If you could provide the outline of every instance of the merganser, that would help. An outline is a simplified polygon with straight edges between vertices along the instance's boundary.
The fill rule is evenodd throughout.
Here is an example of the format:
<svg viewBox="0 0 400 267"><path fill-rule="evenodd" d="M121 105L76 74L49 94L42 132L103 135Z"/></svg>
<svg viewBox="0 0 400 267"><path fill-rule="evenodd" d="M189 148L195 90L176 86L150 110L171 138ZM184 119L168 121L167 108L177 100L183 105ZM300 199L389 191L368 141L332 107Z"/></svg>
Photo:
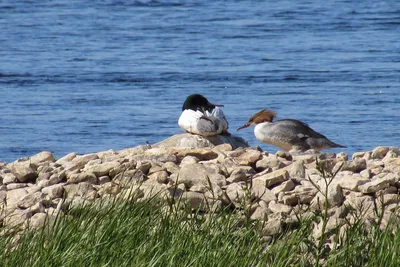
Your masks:
<svg viewBox="0 0 400 267"><path fill-rule="evenodd" d="M229 135L228 130L228 123L222 110L219 108L224 106L223 105L213 104L208 101L203 95L197 94L192 94L187 97L183 105L182 109L182 113L178 121L179 126L187 132L204 136L211 136L221 134Z"/></svg>
<svg viewBox="0 0 400 267"><path fill-rule="evenodd" d="M284 119L273 122L273 120L276 116L276 113L270 110L264 109L253 115L245 125L237 129L238 130L248 127L252 125L256 125L254 131L255 136L259 141L276 146L287 151L299 151L303 152L307 150L312 149L318 152L321 150L339 147L346 147L331 141L326 137L310 128L307 124L297 120L291 119Z"/></svg>

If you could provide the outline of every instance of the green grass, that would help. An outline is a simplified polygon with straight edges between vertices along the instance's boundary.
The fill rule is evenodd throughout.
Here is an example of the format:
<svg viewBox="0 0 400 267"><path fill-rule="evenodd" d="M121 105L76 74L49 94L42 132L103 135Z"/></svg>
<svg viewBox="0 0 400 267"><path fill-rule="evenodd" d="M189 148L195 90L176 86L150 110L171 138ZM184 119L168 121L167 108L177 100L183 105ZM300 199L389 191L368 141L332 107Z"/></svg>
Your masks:
<svg viewBox="0 0 400 267"><path fill-rule="evenodd" d="M319 250L318 244L312 237L312 220L318 220L322 218L319 214L311 220L302 220L295 229L289 230L272 239L260 237L260 226L256 223L250 223L231 211L222 211L217 214L207 215L179 210L170 210L154 200L146 202L138 202L133 200L123 203L114 202L101 208L92 205L71 210L68 215L59 217L52 229L26 231L21 237L17 246L11 246L12 235L0 237L0 266L125 266L317 266L315 259L320 259L321 266L400 266L400 235L398 231L382 231L377 227L367 234L361 224L355 224L348 228L345 241L337 243L339 248Z"/></svg>

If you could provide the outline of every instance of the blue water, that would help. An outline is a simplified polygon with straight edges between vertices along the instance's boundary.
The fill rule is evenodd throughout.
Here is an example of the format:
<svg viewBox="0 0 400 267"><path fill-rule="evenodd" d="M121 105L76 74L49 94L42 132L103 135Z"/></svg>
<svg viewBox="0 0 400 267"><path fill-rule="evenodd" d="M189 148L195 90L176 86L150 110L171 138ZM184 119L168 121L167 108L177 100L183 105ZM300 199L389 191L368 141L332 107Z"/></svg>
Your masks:
<svg viewBox="0 0 400 267"><path fill-rule="evenodd" d="M379 145L400 146L400 1L395 1L199 1L73 1L69 0L49 1L7 1L0 1L0 90L1 98L0 119L0 161L10 161L48 149L59 157L71 152L88 153L112 149L116 150L159 141L181 131L177 124L183 101L191 93L203 93L210 101L226 105L224 111L230 123L231 132L243 137L253 146L258 145L273 153L277 148L257 142L251 129L236 132L236 128L244 124L252 114L264 108L276 110L279 118L295 118L305 122L334 141L347 146L344 151L350 154L356 151L370 150Z"/></svg>

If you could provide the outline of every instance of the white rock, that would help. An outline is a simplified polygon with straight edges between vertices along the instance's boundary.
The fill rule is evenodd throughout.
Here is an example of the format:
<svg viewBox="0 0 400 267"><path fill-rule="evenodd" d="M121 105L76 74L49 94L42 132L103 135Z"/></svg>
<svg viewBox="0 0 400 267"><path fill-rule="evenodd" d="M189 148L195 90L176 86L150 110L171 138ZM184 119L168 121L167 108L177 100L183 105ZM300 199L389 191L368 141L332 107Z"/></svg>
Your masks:
<svg viewBox="0 0 400 267"><path fill-rule="evenodd" d="M18 203L18 207L21 208L25 209L31 207L36 204L41 202L44 198L44 196L41 192L37 192L35 193L26 195L26 196L21 199Z"/></svg>
<svg viewBox="0 0 400 267"><path fill-rule="evenodd" d="M22 189L16 189L8 191L7 192L7 196L6 201L7 205L13 207L13 206L16 207L20 201L22 199L26 196L28 195L28 191L24 188L20 188Z"/></svg>
<svg viewBox="0 0 400 267"><path fill-rule="evenodd" d="M263 172L258 174L253 177L253 184L262 185L265 187L270 187L274 185L279 184L289 179L289 175L287 171L282 169L278 170L271 173L263 173Z"/></svg>

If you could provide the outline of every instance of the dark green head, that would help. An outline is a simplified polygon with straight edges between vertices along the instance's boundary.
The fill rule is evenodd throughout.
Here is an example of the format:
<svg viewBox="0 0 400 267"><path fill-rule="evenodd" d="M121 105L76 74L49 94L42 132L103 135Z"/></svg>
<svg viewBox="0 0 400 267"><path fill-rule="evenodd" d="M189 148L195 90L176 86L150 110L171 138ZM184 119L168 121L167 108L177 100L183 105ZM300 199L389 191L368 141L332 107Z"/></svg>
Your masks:
<svg viewBox="0 0 400 267"><path fill-rule="evenodd" d="M208 101L203 95L197 94L192 94L187 97L183 105L182 110L190 109L195 111L199 110L203 112L207 110L207 111L211 112L216 106L222 106L224 105L213 104Z"/></svg>

